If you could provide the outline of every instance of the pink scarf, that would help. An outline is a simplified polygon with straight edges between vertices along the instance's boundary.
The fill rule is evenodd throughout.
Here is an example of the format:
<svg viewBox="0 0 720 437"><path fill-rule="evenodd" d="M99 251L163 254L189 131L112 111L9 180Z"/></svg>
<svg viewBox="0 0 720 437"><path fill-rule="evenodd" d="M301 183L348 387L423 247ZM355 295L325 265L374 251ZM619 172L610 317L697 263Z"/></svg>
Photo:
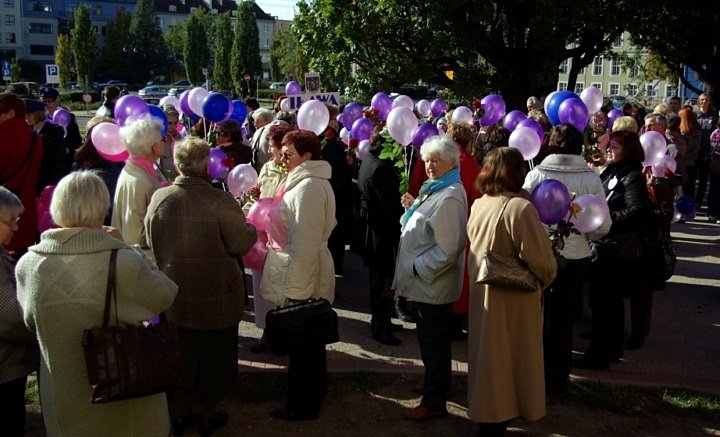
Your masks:
<svg viewBox="0 0 720 437"><path fill-rule="evenodd" d="M162 187L170 185L166 179L155 167L154 163L144 157L140 157L132 155L130 155L127 161L138 167L160 183Z"/></svg>
<svg viewBox="0 0 720 437"><path fill-rule="evenodd" d="M275 251L280 251L287 245L288 241L287 229L281 218L281 210L282 202L285 192L285 183L283 182L280 186L271 206L269 214L270 224L267 232L269 247Z"/></svg>

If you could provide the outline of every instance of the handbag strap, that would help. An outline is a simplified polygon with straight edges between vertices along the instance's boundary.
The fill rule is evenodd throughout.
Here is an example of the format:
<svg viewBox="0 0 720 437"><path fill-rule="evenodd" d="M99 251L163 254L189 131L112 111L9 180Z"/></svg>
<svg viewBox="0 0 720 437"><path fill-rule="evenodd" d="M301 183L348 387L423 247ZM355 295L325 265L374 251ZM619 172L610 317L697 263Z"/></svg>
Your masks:
<svg viewBox="0 0 720 437"><path fill-rule="evenodd" d="M507 201L504 202L502 207L497 217L495 224L493 228L492 235L490 239L490 244L488 250L492 250L495 240L496 231L503 214L506 208L509 203L513 198L514 197L510 197Z"/></svg>
<svg viewBox="0 0 720 437"><path fill-rule="evenodd" d="M109 327L110 305L111 296L114 302L116 321L118 321L116 294L116 269L118 249L113 249L110 254L108 276L107 282L105 304L103 322L103 327Z"/></svg>

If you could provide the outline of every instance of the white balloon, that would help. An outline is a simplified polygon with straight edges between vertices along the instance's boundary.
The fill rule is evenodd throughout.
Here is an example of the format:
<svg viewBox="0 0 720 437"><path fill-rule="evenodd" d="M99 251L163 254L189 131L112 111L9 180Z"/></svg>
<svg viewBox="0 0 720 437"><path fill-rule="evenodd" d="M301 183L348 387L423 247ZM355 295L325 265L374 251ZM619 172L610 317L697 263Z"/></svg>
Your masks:
<svg viewBox="0 0 720 437"><path fill-rule="evenodd" d="M356 156L361 160L362 160L366 158L369 151L370 144L370 140L364 140L360 141L356 149Z"/></svg>
<svg viewBox="0 0 720 437"><path fill-rule="evenodd" d="M585 104L590 114L594 114L599 111L602 107L604 99L602 91L595 87L591 86L586 88L581 92L580 97Z"/></svg>
<svg viewBox="0 0 720 437"><path fill-rule="evenodd" d="M540 139L534 129L527 127L517 127L510 135L508 142L509 146L516 148L521 152L525 160L529 160L535 157L539 153L541 145Z"/></svg>
<svg viewBox="0 0 720 437"><path fill-rule="evenodd" d="M393 100L391 108L402 107L408 108L412 111L414 109L414 105L411 98L405 95L399 95Z"/></svg>
<svg viewBox="0 0 720 437"><path fill-rule="evenodd" d="M209 91L202 87L197 87L192 89L188 95L188 105L193 112L198 115L203 115L202 106L205 98L209 95Z"/></svg>
<svg viewBox="0 0 720 437"><path fill-rule="evenodd" d="M180 111L180 106L178 98L175 96L164 96L159 102L159 106L161 107L167 105L171 105L178 111Z"/></svg>
<svg viewBox="0 0 720 437"><path fill-rule="evenodd" d="M474 120L472 110L465 106L460 106L453 111L452 116L452 123L462 123L472 125Z"/></svg>
<svg viewBox="0 0 720 437"><path fill-rule="evenodd" d="M297 119L298 127L301 129L313 132L317 135L321 135L327 127L330 119L329 112L324 103L318 100L309 100L301 105L298 112Z"/></svg>
<svg viewBox="0 0 720 437"><path fill-rule="evenodd" d="M288 98L284 99L280 102L280 109L284 111L289 111L290 109L290 102Z"/></svg>
<svg viewBox="0 0 720 437"><path fill-rule="evenodd" d="M431 103L428 101L424 99L418 101L415 107L418 113L423 117L429 117L431 114Z"/></svg>
<svg viewBox="0 0 720 437"><path fill-rule="evenodd" d="M349 145L349 139L350 134L347 128L343 127L340 132L339 135L340 138L343 143L347 145L348 143Z"/></svg>
<svg viewBox="0 0 720 437"><path fill-rule="evenodd" d="M667 143L664 136L661 133L653 131L647 131L640 136L641 144L644 150L645 158L643 162L643 167L651 166L661 160L667 151Z"/></svg>
<svg viewBox="0 0 720 437"><path fill-rule="evenodd" d="M413 134L418 125L418 120L412 110L405 107L395 107L388 113L386 125L390 134L400 145L405 146L409 145L412 141Z"/></svg>

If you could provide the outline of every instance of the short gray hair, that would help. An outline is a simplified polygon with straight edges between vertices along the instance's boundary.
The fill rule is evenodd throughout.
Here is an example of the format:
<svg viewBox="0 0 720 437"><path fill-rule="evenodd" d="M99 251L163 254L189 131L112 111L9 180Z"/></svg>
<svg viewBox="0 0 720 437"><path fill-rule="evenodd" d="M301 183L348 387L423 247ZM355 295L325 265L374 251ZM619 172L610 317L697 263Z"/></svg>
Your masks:
<svg viewBox="0 0 720 437"><path fill-rule="evenodd" d="M102 178L92 171L79 171L71 173L60 180L54 191L50 207L50 211L53 221L64 228L75 227L98 227L102 225L110 205L110 196L106 185Z"/></svg>
<svg viewBox="0 0 720 437"><path fill-rule="evenodd" d="M267 122L268 123L272 121L273 121L273 115L272 111L266 108L259 108L252 112L252 117L254 121L262 120Z"/></svg>
<svg viewBox="0 0 720 437"><path fill-rule="evenodd" d="M439 158L444 161L451 162L458 166L459 163L460 153L458 145L451 139L445 136L434 136L424 142L420 150L421 156L425 158L434 156Z"/></svg>
<svg viewBox="0 0 720 437"><path fill-rule="evenodd" d="M296 116L293 112L287 111L280 111L275 114L273 123L279 122L283 122L293 127L296 123Z"/></svg>
<svg viewBox="0 0 720 437"><path fill-rule="evenodd" d="M162 110L166 116L174 116L179 117L179 111L173 105L169 104L166 104L162 106Z"/></svg>
<svg viewBox="0 0 720 437"><path fill-rule="evenodd" d="M667 120L666 116L660 113L651 113L646 116L645 119L646 123L648 119L654 119L655 123L667 126Z"/></svg>
<svg viewBox="0 0 720 437"><path fill-rule="evenodd" d="M174 162L181 174L185 176L206 177L210 154L210 148L207 142L197 137L190 136L175 144L174 153Z"/></svg>
<svg viewBox="0 0 720 437"><path fill-rule="evenodd" d="M151 153L152 146L162 139L162 131L163 125L160 119L149 114L145 114L139 117L128 119L125 125L120 128L120 136L128 151L131 155L141 157Z"/></svg>
<svg viewBox="0 0 720 437"><path fill-rule="evenodd" d="M19 216L23 212L25 208L20 200L13 192L2 186L0 186L0 216L3 216L8 213L14 217Z"/></svg>

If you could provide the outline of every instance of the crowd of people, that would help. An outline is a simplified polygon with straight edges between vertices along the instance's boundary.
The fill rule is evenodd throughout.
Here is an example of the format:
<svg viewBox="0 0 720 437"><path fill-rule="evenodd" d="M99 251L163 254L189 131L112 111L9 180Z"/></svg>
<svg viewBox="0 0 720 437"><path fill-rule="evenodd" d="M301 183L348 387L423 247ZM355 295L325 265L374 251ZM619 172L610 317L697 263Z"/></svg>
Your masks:
<svg viewBox="0 0 720 437"><path fill-rule="evenodd" d="M541 419L545 414L545 395L565 391L571 367L604 370L623 356L623 350L640 348L649 334L654 284L647 280L653 256L619 256L609 248L654 249L644 243L669 232L675 198L688 195L701 207L709 180L708 220L720 223L720 127L708 94L700 95L697 114L674 99L644 117L627 105L611 127L600 113L583 133L567 122L551 126L539 97L527 99L528 115L546 131L540 153L529 162L509 143L510 131L499 123L491 127L452 122L453 105L442 116L427 118L443 133L410 150L405 181L396 162L382 154L387 146L384 124L369 107L365 114L374 124L368 155L359 160L354 145L340 140L339 108L326 103L331 120L321 135L298 128L293 112L261 108L253 98L246 102L250 112L243 125L232 119L214 124L200 119L184 138L177 126L186 121L172 104L162 108L168 123L166 134L159 119L148 114L125 122L119 135L130 156L123 162L111 162L94 148L91 133L99 123L114 123L114 104L120 94L110 87L104 91L105 102L81 139L74 116L66 129L49 121L60 102L57 90L43 89L39 100L23 100L11 94L0 94L0 348L0 435L23 435L26 375L37 371L47 435L95 435L111 428L121 435L181 435L191 426L208 436L228 423L228 413L219 406L224 391L237 371L237 336L247 297L243 258L259 240L268 242L262 271L251 270L255 324L264 330L266 313L274 307L320 298L334 302L336 278L342 277L346 243L357 240L369 277L370 338L389 347L400 345L394 316L414 322L425 372L423 382L412 389L422 395L419 405L404 411L405 420L421 422L447 416L453 341L468 340L468 418L480 424L480 435L503 435L511 419ZM118 249L119 318L132 325L159 316L177 328L181 349L181 385L170 393L92 406L80 341L82 330L101 323L109 253ZM554 247L528 193L548 179L561 181L573 195L594 194L606 207L602 223L592 231L571 233L562 247ZM326 345L312 343L288 351L288 403L270 413L278 420L317 420L327 391ZM257 170L259 198L271 199L268 231L259 231L245 219L252 200L236 198L207 170L213 146L226 153L228 169L247 163ZM532 291L478 282L487 251L518 259L536 278ZM661 133L678 168L660 182L643 163L645 158L639 135L649 130ZM588 283L592 318L591 345L580 360L572 360L573 323L583 311L582 284ZM55 226L39 234L36 199L47 186L55 187L49 209ZM623 298L630 297L632 334L625 339ZM268 338L264 333L250 349L256 354L269 350Z"/></svg>

